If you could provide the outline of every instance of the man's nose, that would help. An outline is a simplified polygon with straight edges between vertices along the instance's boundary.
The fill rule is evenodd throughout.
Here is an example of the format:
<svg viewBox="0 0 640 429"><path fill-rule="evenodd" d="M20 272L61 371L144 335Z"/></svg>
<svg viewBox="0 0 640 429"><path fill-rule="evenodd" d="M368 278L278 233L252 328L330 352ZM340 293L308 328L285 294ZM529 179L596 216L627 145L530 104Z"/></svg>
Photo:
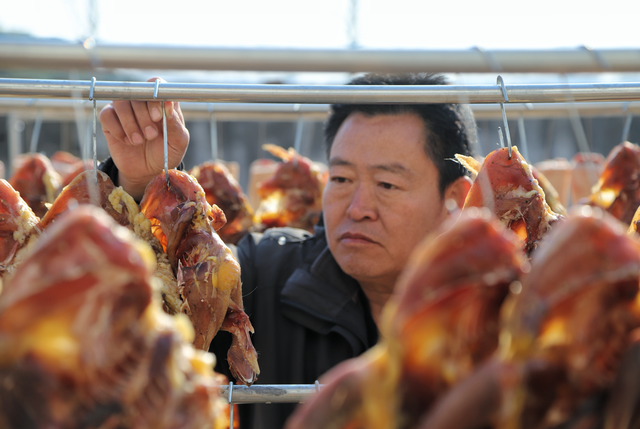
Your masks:
<svg viewBox="0 0 640 429"><path fill-rule="evenodd" d="M364 184L360 184L356 189L352 196L350 204L347 210L347 216L355 221L369 219L373 220L377 219L377 207L374 190Z"/></svg>

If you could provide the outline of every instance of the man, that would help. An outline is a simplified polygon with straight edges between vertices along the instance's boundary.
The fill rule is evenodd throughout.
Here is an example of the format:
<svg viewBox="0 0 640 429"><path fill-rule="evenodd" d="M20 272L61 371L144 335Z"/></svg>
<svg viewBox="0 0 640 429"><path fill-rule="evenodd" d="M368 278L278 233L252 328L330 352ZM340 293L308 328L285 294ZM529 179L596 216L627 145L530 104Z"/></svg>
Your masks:
<svg viewBox="0 0 640 429"><path fill-rule="evenodd" d="M460 208L471 185L463 168L451 160L456 153L470 154L469 142L459 105L334 105L325 130L330 176L323 197L323 216L313 237L306 232L289 228L271 229L262 234L249 234L238 244L237 253L241 265L245 309L257 331L251 340L259 354L260 384L313 384L317 378L339 362L361 354L377 342L381 310L393 292L393 287L413 248L448 217L450 201ZM137 105L114 106L103 109L101 119L114 161L119 168L120 184L142 184L152 170L156 174L162 170L151 162L158 152L155 133L143 134L151 139L136 146L136 134L157 123L153 104ZM281 428L295 404L261 404L239 407L240 419L243 428ZM351 84L427 85L446 84L445 78L430 75L385 76L369 75L355 80ZM223 331L215 338L211 348L218 358L217 370L229 375L225 359L231 337ZM144 168L138 173L122 166L131 159L117 158L130 150L146 154ZM177 126L169 131L169 138L188 139L188 134ZM172 118L177 124L182 120L178 108L174 108ZM188 143L174 140L171 147L180 150ZM171 165L177 165L181 158L173 157ZM140 199L139 187L131 187Z"/></svg>

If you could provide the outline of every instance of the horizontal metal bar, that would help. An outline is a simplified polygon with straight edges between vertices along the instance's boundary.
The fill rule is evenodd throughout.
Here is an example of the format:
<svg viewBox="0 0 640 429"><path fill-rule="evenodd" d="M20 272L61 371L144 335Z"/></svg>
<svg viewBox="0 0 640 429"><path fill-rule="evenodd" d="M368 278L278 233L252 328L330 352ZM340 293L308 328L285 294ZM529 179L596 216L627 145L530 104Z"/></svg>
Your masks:
<svg viewBox="0 0 640 429"><path fill-rule="evenodd" d="M231 402L235 404L264 403L295 403L304 402L311 396L316 393L318 388L322 389L323 385L255 385L251 386L235 385L233 387ZM220 386L220 395L224 398L228 398L229 386Z"/></svg>
<svg viewBox="0 0 640 429"><path fill-rule="evenodd" d="M504 101L499 85L430 85L426 86L326 85L213 84L197 83L162 83L156 100L220 102L275 103L322 104L326 103L367 104L402 103L498 103ZM510 103L625 101L640 100L640 82L628 83L541 84L525 84L505 85ZM0 96L12 97L67 98L88 99L91 86L91 81L65 80L11 79L1 78L0 83ZM94 98L105 100L153 100L155 84L151 82L117 82L109 81L95 83Z"/></svg>
<svg viewBox="0 0 640 429"><path fill-rule="evenodd" d="M617 72L640 71L640 49L588 49L584 47L547 50L488 50L477 48L458 50L367 50L323 49L267 49L196 47L192 46L120 45L87 44L53 43L6 42L0 44L0 68L92 69L98 67L113 69L117 68L191 70L311 71L326 72L458 72L480 73L491 72L548 72L559 73L612 71Z"/></svg>
<svg viewBox="0 0 640 429"><path fill-rule="evenodd" d="M182 102L181 107L187 121L210 120L210 112L215 112L217 121L295 121L300 114L306 121L324 121L329 111L329 104L309 104L305 105L257 103L212 103ZM558 118L569 117L577 110L580 117L598 117L625 116L630 113L635 116L640 116L640 101L636 102L597 102L570 104L566 103L540 103L533 105L519 104L506 104L505 107L508 117L521 116L527 119ZM22 120L34 120L41 112L44 120L76 120L75 110L78 106L89 114L92 109L92 103L87 101L56 99L0 98L0 115L15 114ZM478 104L470 106L477 120L501 119L500 107L496 104ZM102 100L96 104L99 110L110 102Z"/></svg>

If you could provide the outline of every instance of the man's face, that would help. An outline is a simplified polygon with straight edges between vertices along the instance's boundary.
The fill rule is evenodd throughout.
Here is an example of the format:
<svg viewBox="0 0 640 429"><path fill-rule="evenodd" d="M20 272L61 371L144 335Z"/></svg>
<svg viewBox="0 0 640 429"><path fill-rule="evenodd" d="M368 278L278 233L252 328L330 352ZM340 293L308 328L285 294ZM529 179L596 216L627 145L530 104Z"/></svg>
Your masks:
<svg viewBox="0 0 640 429"><path fill-rule="evenodd" d="M423 122L417 115L411 114L365 116L360 113L353 113L342 124L334 140L329 157L329 180L323 195L323 210L328 243L331 251L342 270L363 284L373 282L392 288L399 273L403 269L414 246L446 218L447 212L438 189L438 171L424 151L425 131Z"/></svg>

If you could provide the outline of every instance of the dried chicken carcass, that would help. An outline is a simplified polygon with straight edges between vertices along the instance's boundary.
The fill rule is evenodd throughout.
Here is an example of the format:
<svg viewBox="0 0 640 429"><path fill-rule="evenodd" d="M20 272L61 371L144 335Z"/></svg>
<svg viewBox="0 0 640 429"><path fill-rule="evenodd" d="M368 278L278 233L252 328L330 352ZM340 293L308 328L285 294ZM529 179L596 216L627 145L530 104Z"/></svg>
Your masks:
<svg viewBox="0 0 640 429"><path fill-rule="evenodd" d="M82 160L69 152L65 151L56 151L50 158L53 167L63 179L65 178L83 164Z"/></svg>
<svg viewBox="0 0 640 429"><path fill-rule="evenodd" d="M220 162L209 161L199 165L190 170L190 174L195 177L205 192L207 201L211 205L216 205L224 212L227 223L216 232L224 242L235 244L247 233L254 223L254 213L245 194L238 183L233 177L225 165Z"/></svg>
<svg viewBox="0 0 640 429"><path fill-rule="evenodd" d="M261 203L256 212L256 219L264 228L288 226L305 229L313 233L313 228L319 219L322 208L322 196L324 185L320 171L309 159L298 154L291 148L287 151L281 147L266 143L262 148L283 160L272 177L260 183L258 191L261 199Z"/></svg>
<svg viewBox="0 0 640 429"><path fill-rule="evenodd" d="M455 156L463 165L477 174L473 184L466 198L463 208L476 207L488 207L507 228L513 230L522 241L524 251L529 255L537 247L539 242L555 222L563 217L552 211L545 199L545 193L534 177L530 166L519 153L517 147L513 146L511 156L508 148L503 148L493 151L487 156L478 170L478 162L469 157L459 155Z"/></svg>
<svg viewBox="0 0 640 429"><path fill-rule="evenodd" d="M638 288L640 277L640 245L627 237L621 225L602 210L584 206L573 211L565 222L557 226L531 260L531 272L523 277L521 293L504 304L504 318L499 351L489 363L450 392L424 423L424 428L479 428L491 425L497 428L546 428L578 421L587 421L593 417L590 409L594 400L612 388L623 354L631 342L630 332L640 325Z"/></svg>
<svg viewBox="0 0 640 429"><path fill-rule="evenodd" d="M47 210L46 204L52 203L60 192L62 180L60 176L54 169L49 159L44 155L37 153L33 153L24 156L19 168L17 168L9 180L9 182L15 190L19 192L21 196L37 216L42 218Z"/></svg>
<svg viewBox="0 0 640 429"><path fill-rule="evenodd" d="M48 228L60 215L81 204L91 204L101 207L120 225L128 228L138 237L150 244L156 256L156 268L154 274L160 281L161 287L161 292L166 311L170 314L178 313L183 303L177 288L177 281L162 246L158 240L151 232L151 223L140 211L133 198L120 187L116 187L108 176L100 171L85 171L77 176L70 184L65 187L42 220L43 227Z"/></svg>
<svg viewBox="0 0 640 429"><path fill-rule="evenodd" d="M560 197L558 192L553 185L542 172L540 172L535 166L530 166L533 177L536 179L539 185L542 189L544 191L545 201L551 210L555 213L559 215L566 215L567 212L565 206L561 202Z"/></svg>
<svg viewBox="0 0 640 429"><path fill-rule="evenodd" d="M474 208L465 212L453 226L446 224L440 236L429 238L415 250L395 290L394 295L384 308L380 332L383 338L375 347L359 357L342 363L323 377L325 385L318 395L297 412L288 422L288 428L402 428L413 427L439 396L451 386L471 373L475 367L494 352L498 343L498 322L500 308L512 284L516 284L524 266L528 264L515 237L501 225L488 210Z"/></svg>
<svg viewBox="0 0 640 429"><path fill-rule="evenodd" d="M572 168L571 175L571 200L573 205L582 199L591 195L593 186L597 184L599 176L602 174L605 162L605 158L602 154L593 152L580 152L575 154L571 161Z"/></svg>
<svg viewBox="0 0 640 429"><path fill-rule="evenodd" d="M170 316L161 311L151 275L154 258L148 246L96 207L83 206L66 214L49 229L35 250L10 279L0 299L0 404L0 426L4 428L197 428L221 426L215 423L217 387L212 369L215 357L191 347L193 332L184 315Z"/></svg>
<svg viewBox="0 0 640 429"><path fill-rule="evenodd" d="M0 179L0 280L11 274L31 251L42 231L40 222L31 209L20 196L6 180Z"/></svg>
<svg viewBox="0 0 640 429"><path fill-rule="evenodd" d="M627 141L614 147L607 157L604 169L588 200L582 201L606 210L622 222L628 225L631 221L636 210L640 205L640 147Z"/></svg>
<svg viewBox="0 0 640 429"><path fill-rule="evenodd" d="M562 205L564 207L569 207L570 203L571 186L571 182L573 166L566 158L556 158L537 162L534 166L535 170L543 174L546 179L550 182L558 194L558 200ZM545 195L547 194L545 188L541 183L541 187L545 190Z"/></svg>
<svg viewBox="0 0 640 429"><path fill-rule="evenodd" d="M67 175L63 176L62 187L66 186L70 184L76 177L85 171L93 169L93 165L92 161L85 161L75 166L74 170L70 171Z"/></svg>
<svg viewBox="0 0 640 429"><path fill-rule="evenodd" d="M241 383L250 384L255 381L259 372L256 353L249 335L253 328L243 308L240 267L229 249L214 231L225 224L225 214L216 206L209 206L204 191L194 178L188 174L177 170L169 170L169 188L164 173L157 176L147 186L141 204L142 211L151 222L153 232L163 245L178 281L178 288L184 301L183 308L193 324L196 333L194 345L207 351L213 338L220 329L232 333L232 344L228 354L228 361L232 374Z"/></svg>
<svg viewBox="0 0 640 429"><path fill-rule="evenodd" d="M638 207L629 225L629 227L627 231L627 235L632 238L636 239L640 239L640 207Z"/></svg>

